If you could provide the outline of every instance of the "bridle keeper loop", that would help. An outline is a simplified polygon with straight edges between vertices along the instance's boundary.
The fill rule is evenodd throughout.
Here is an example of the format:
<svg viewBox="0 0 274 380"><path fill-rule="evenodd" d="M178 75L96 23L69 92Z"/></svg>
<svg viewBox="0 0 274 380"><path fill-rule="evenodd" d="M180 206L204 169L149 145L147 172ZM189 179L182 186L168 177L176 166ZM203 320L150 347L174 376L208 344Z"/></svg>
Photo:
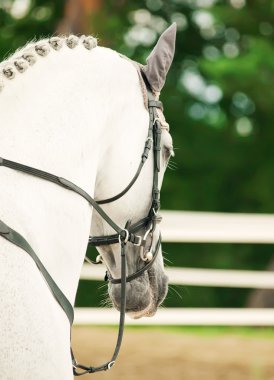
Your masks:
<svg viewBox="0 0 274 380"><path fill-rule="evenodd" d="M124 229L119 233L118 238L120 244L123 244L121 243L126 244L128 242L130 235L129 231L126 228ZM124 232L125 233L125 237L123 237L122 233Z"/></svg>

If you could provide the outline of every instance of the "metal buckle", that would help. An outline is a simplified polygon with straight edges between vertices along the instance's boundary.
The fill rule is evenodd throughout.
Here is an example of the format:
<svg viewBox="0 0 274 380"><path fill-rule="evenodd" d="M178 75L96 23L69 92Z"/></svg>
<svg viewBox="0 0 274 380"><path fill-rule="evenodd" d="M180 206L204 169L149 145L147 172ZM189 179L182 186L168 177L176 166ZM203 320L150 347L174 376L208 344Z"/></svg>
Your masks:
<svg viewBox="0 0 274 380"><path fill-rule="evenodd" d="M150 227L146 232L144 236L143 241L147 241L146 240L148 236L150 232L151 233L153 229L153 225L151 223Z"/></svg>
<svg viewBox="0 0 274 380"><path fill-rule="evenodd" d="M153 258L153 253L150 251L148 251L145 255L145 262L150 262Z"/></svg>
<svg viewBox="0 0 274 380"><path fill-rule="evenodd" d="M140 255L141 259L145 262L149 260L148 259L145 254L145 244L141 247ZM151 224L149 229L146 232L143 238L142 242L144 242L145 243L148 236L149 234L153 232L153 224Z"/></svg>
<svg viewBox="0 0 274 380"><path fill-rule="evenodd" d="M115 364L115 361L110 361L107 366L108 370L112 368L111 367Z"/></svg>
<svg viewBox="0 0 274 380"><path fill-rule="evenodd" d="M124 238L123 243L127 243L129 239L129 231L127 229L123 229L121 232L125 231L126 235L125 240ZM119 243L122 244L121 237L121 233L119 233L118 238Z"/></svg>
<svg viewBox="0 0 274 380"><path fill-rule="evenodd" d="M135 236L138 240L138 242L137 243L133 243L133 245L137 246L141 246L143 238L142 240L142 237L139 235L135 235Z"/></svg>
<svg viewBox="0 0 274 380"><path fill-rule="evenodd" d="M161 129L166 130L169 132L170 126L169 128L169 124L164 120L161 120L160 117L155 117L154 122L153 120L153 125L155 125L156 121L158 121L160 125Z"/></svg>
<svg viewBox="0 0 274 380"><path fill-rule="evenodd" d="M161 121L159 117L155 117L153 123L154 126L157 120L160 124L161 126Z"/></svg>
<svg viewBox="0 0 274 380"><path fill-rule="evenodd" d="M153 221L154 221L158 224L162 221L162 217L159 213L155 211L155 208L152 208L153 214L154 212Z"/></svg>
<svg viewBox="0 0 274 380"><path fill-rule="evenodd" d="M103 260L101 255L100 254L96 256L96 260L95 260L97 264L103 263Z"/></svg>

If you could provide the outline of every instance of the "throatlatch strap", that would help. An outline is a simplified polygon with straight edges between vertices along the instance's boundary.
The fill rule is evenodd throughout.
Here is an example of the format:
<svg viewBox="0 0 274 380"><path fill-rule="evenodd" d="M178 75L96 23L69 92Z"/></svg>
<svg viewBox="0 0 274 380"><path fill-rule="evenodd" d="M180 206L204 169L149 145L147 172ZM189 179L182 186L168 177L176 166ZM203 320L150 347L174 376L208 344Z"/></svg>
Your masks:
<svg viewBox="0 0 274 380"><path fill-rule="evenodd" d="M24 237L4 223L4 222L0 220L0 235L9 241L22 249L29 254L36 264L38 268L41 272L47 283L53 295L62 308L66 314L68 318L71 325L72 325L74 317L74 313L73 308L69 301L53 279L48 272L32 248L29 244L24 238Z"/></svg>

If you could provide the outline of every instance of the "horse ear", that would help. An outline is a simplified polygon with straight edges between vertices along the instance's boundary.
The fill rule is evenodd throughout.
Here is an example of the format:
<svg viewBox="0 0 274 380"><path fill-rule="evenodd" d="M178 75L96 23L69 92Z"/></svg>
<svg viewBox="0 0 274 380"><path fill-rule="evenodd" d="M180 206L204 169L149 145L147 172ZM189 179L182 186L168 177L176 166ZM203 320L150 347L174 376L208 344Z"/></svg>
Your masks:
<svg viewBox="0 0 274 380"><path fill-rule="evenodd" d="M163 32L158 41L156 45L148 57L146 61L147 65L143 66L142 70L146 77L150 85L155 92L160 92L164 85L166 78L168 72L172 62L174 56L175 50L176 33L177 27L175 22L170 27Z"/></svg>

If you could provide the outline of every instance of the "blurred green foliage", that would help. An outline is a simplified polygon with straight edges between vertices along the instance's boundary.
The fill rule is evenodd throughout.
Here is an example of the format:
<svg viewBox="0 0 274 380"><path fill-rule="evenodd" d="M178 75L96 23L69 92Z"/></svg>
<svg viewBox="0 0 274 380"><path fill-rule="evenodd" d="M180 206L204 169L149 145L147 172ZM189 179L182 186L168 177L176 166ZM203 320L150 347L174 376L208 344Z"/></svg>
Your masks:
<svg viewBox="0 0 274 380"><path fill-rule="evenodd" d="M143 64L159 35L171 22L176 21L178 25L177 48L174 62L161 97L165 106L165 115L170 124L177 156L170 165L173 170L167 171L162 191L162 204L164 209L258 213L274 213L273 187L274 143L273 123L274 117L274 51L273 47L274 37L273 29L274 3L270 0L247 1L243 0L171 0L167 1L159 0L118 1L106 0L101 2L101 8L90 17L90 32L98 36L101 44L116 49ZM168 257L174 265L197 267L245 269L264 269L272 257L273 247L268 245L204 244L164 244L164 250L169 252ZM64 1L31 0L23 17L12 17L12 6L16 1L2 0L0 7L0 54L2 58L32 38L54 34L58 23L63 14ZM182 300L171 292L166 304L173 306L243 306L249 290L202 288L178 288ZM96 303L102 294L91 283L81 282L77 305L88 305L87 294Z"/></svg>
<svg viewBox="0 0 274 380"><path fill-rule="evenodd" d="M31 40L40 38L43 36L49 36L54 33L58 20L62 17L64 8L65 0L52 1L48 0L22 1L4 0L0 0L0 58L1 60L11 54L18 48L23 46Z"/></svg>

